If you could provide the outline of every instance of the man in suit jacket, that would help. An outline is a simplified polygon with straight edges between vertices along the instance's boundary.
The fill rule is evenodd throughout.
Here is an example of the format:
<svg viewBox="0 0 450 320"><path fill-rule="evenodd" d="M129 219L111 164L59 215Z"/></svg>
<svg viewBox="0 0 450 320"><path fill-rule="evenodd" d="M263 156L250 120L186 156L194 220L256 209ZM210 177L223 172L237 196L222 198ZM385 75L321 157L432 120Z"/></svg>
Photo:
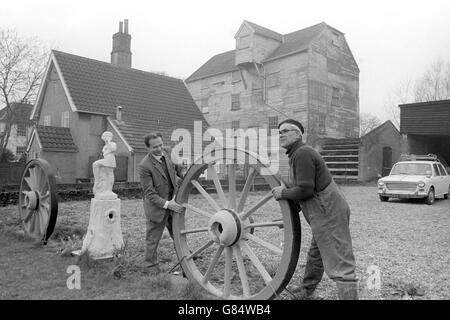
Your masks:
<svg viewBox="0 0 450 320"><path fill-rule="evenodd" d="M158 269L157 248L165 227L167 228L173 240L172 225L172 212L181 212L185 209L174 201L174 195L176 194L178 186L177 180L183 177L183 167L179 165L174 165L168 154L164 151L162 137L161 133L151 133L144 138L145 144L149 152L139 164L139 172L140 180L143 191L143 202L146 219L146 253L145 260L148 267Z"/></svg>

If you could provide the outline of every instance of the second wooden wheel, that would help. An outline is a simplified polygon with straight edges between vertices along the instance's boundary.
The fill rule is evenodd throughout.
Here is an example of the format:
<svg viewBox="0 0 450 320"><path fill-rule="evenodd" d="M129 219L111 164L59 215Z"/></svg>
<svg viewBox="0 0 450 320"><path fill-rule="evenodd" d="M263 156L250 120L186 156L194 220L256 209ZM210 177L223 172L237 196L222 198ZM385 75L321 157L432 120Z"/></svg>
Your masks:
<svg viewBox="0 0 450 320"><path fill-rule="evenodd" d="M52 233L56 223L58 206L55 177L52 169L48 162L42 159L33 159L27 163L23 171L20 184L19 199L19 212L23 227L27 235L38 241L46 242Z"/></svg>

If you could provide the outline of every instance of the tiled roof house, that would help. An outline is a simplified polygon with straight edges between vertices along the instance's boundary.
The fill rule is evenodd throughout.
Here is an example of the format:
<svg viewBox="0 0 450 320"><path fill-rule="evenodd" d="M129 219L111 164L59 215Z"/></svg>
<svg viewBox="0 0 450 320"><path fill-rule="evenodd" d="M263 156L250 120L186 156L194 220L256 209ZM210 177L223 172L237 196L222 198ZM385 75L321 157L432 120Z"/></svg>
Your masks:
<svg viewBox="0 0 450 320"><path fill-rule="evenodd" d="M55 169L59 182L74 182L78 179L89 179L91 175L91 164L100 157L103 144L101 134L107 130L113 133L113 140L119 146L116 154L117 166L115 174L116 180L139 181L136 167L147 152L143 139L145 135L153 131L162 132L166 145L171 143L171 133L178 128L184 128L192 132L195 121L202 121L203 127L208 126L182 80L175 78L131 68L130 36L128 32L128 23L125 19L125 31L121 21L119 32L113 35L113 50L111 54L111 63L104 62L54 50L52 51L46 74L31 116L38 122L33 134L33 138L28 147L30 158L41 157L49 161Z"/></svg>

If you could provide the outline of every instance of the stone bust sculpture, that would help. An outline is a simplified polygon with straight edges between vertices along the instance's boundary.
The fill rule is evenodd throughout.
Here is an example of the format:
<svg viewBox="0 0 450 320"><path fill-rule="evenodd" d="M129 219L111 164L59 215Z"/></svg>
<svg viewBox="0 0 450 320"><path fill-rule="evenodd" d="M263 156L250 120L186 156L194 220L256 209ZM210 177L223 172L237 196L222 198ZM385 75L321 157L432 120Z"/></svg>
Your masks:
<svg viewBox="0 0 450 320"><path fill-rule="evenodd" d="M112 142L112 136L113 138L112 132L106 131L102 134L101 138L105 143L105 144L102 150L103 158L98 160L93 163L93 167L94 183L93 192L96 199L100 199L107 200L117 199L117 195L111 191L114 183L114 169L116 166L115 156L114 154L117 149L116 143Z"/></svg>

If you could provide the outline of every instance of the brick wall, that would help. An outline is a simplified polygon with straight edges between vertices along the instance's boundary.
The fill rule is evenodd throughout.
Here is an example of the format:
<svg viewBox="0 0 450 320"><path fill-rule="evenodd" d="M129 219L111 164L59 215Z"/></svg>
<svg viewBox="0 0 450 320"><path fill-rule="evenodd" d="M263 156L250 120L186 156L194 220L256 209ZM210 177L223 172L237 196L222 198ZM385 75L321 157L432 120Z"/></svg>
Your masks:
<svg viewBox="0 0 450 320"><path fill-rule="evenodd" d="M401 150L402 138L398 131L391 124L385 124L378 130L376 129L361 138L361 143L359 157L358 176L358 180L363 181L368 181L376 179L378 175L383 173L383 147L390 147L392 151L392 161L391 166L400 160Z"/></svg>

